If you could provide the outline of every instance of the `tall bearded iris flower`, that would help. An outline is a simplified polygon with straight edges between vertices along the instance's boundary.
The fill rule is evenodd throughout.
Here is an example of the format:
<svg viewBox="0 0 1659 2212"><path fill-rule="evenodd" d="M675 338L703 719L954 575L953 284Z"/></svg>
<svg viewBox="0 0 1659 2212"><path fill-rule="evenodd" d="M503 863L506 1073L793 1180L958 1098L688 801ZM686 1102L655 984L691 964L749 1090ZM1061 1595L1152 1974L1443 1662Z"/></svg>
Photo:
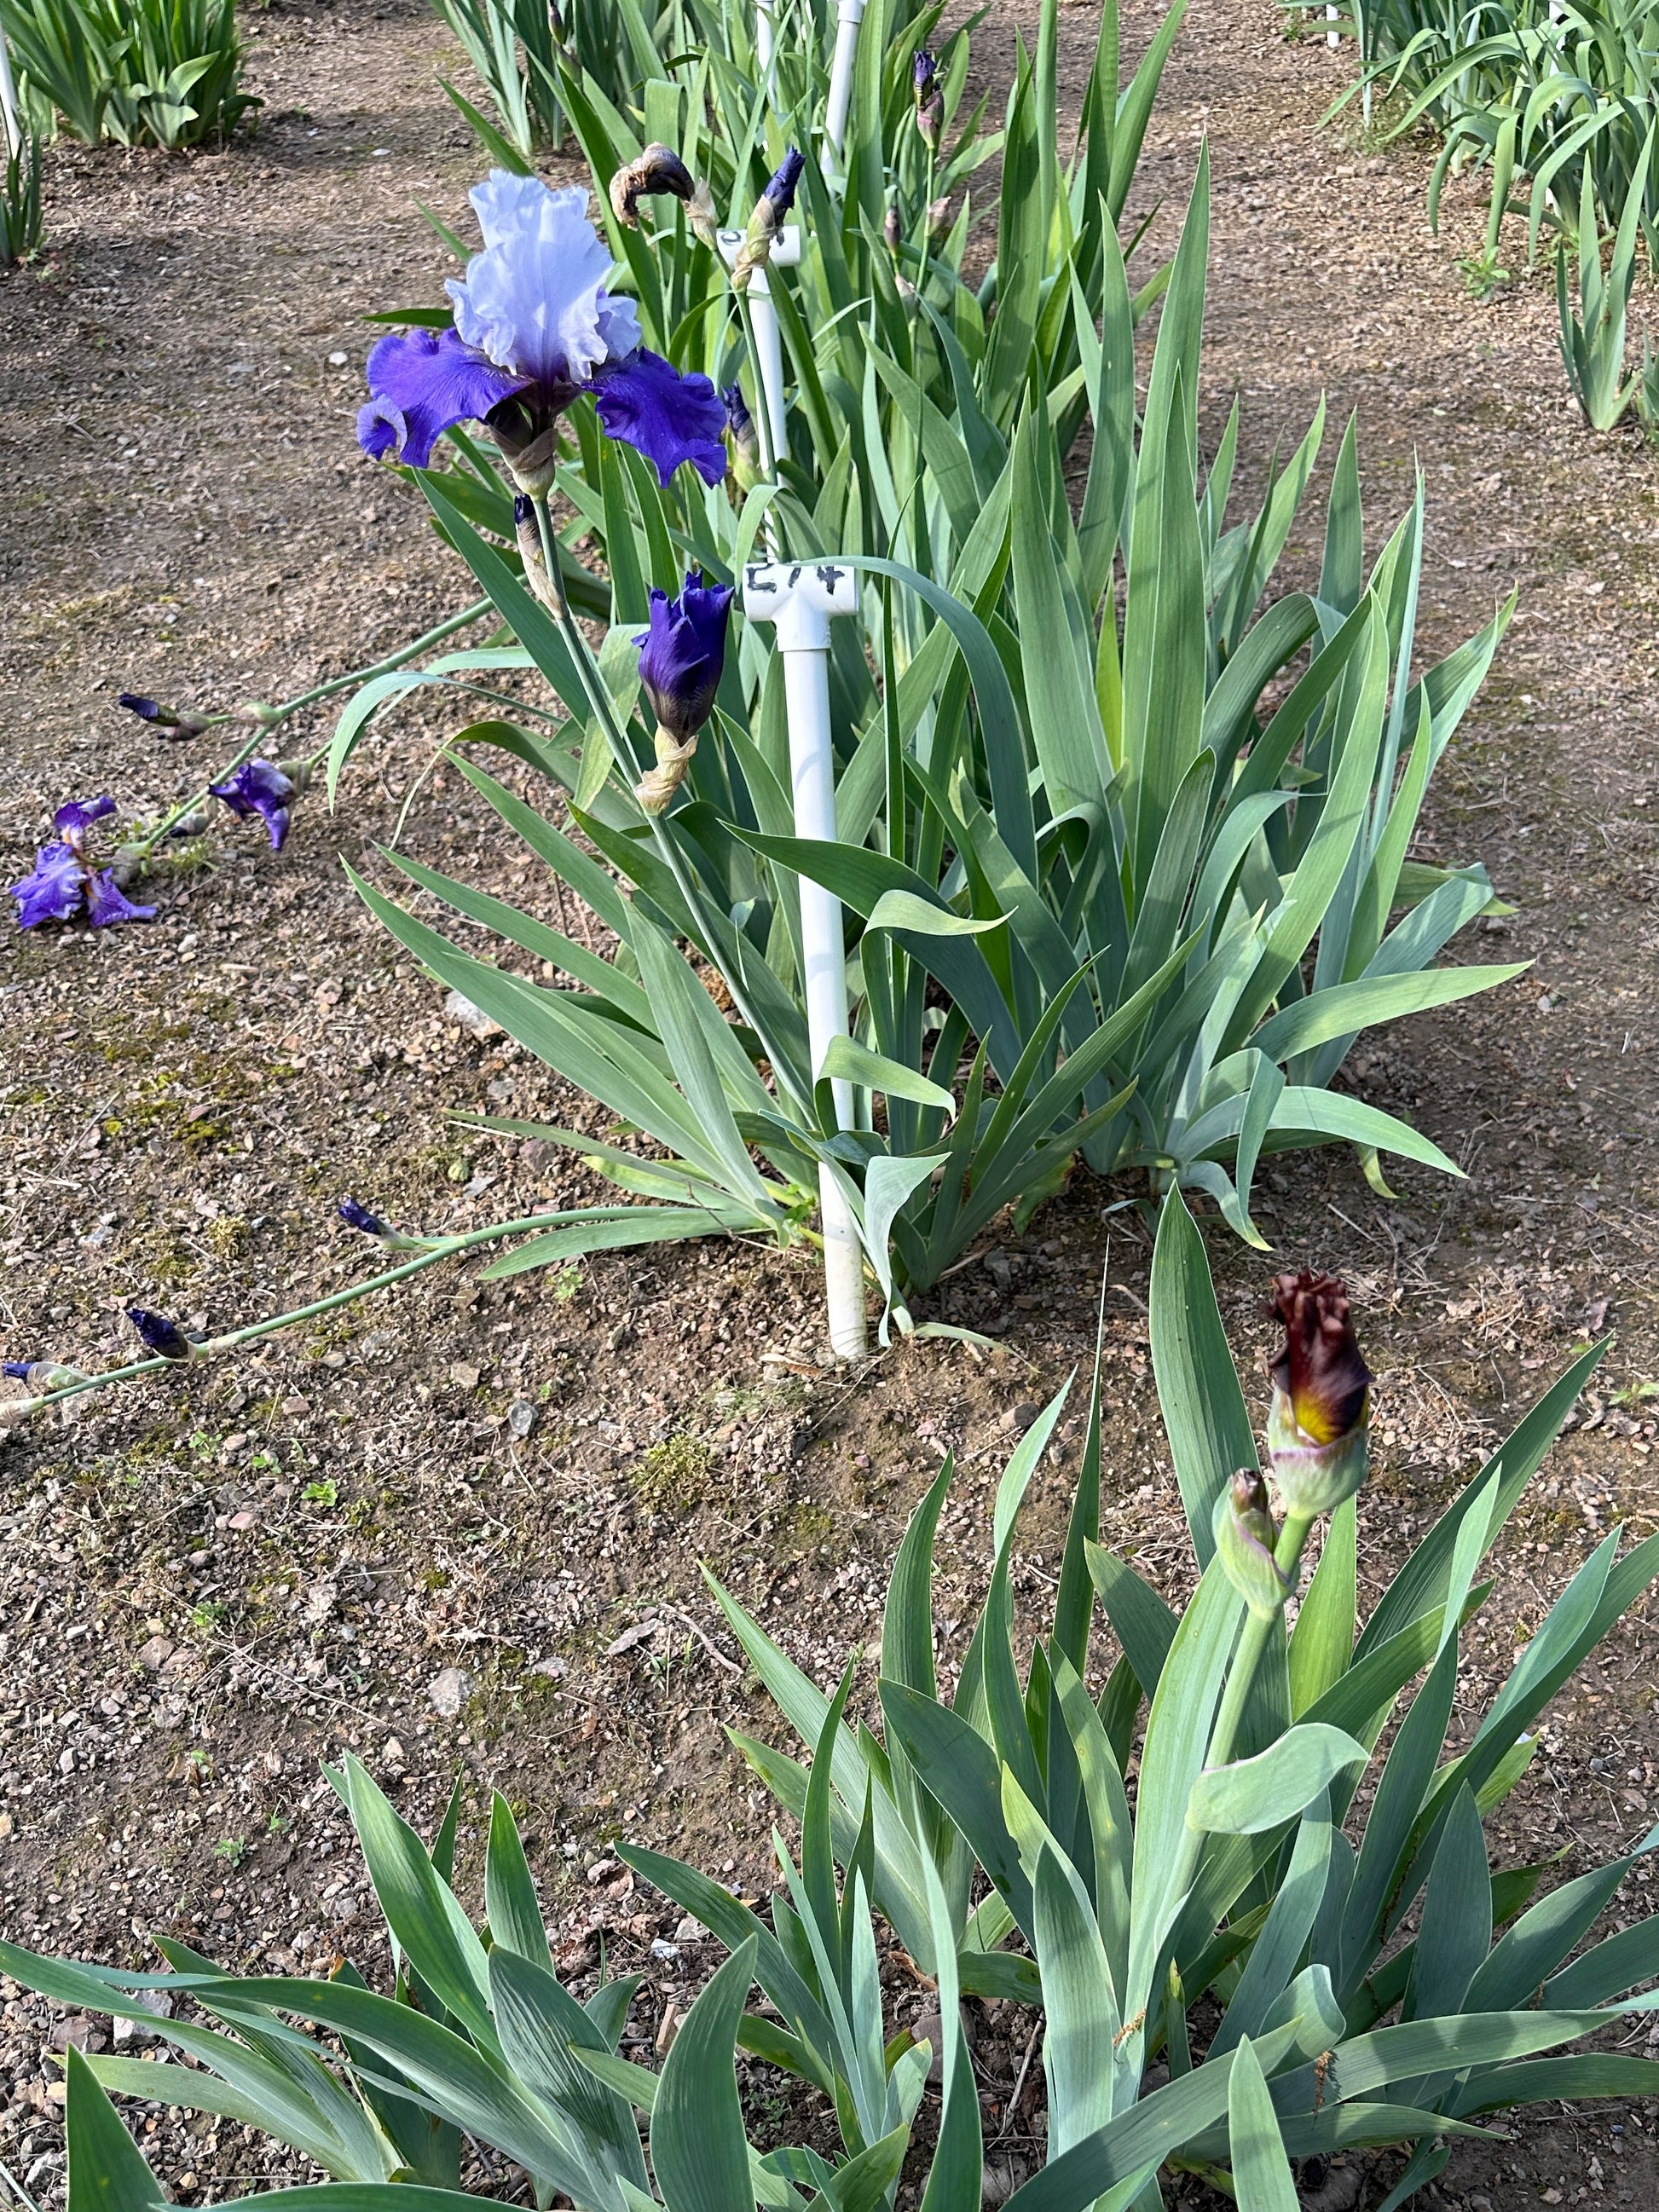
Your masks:
<svg viewBox="0 0 1659 2212"><path fill-rule="evenodd" d="M84 915L94 927L106 927L131 920L153 918L155 908L137 906L126 899L110 869L95 870L87 858L84 842L88 827L115 811L113 799L104 797L94 800L67 802L53 817L58 842L38 849L35 868L10 888L10 895L18 902L18 927L29 929L48 920L70 921Z"/></svg>
<svg viewBox="0 0 1659 2212"><path fill-rule="evenodd" d="M700 571L692 570L677 599L657 588L650 594L650 627L634 640L641 648L638 675L656 718L655 747L657 764L635 787L635 795L647 813L660 813L669 805L696 750L697 734L712 713L722 672L733 586L705 585Z"/></svg>
<svg viewBox="0 0 1659 2212"><path fill-rule="evenodd" d="M554 479L556 416L582 392L592 394L605 433L635 447L651 461L665 487L682 462L690 461L711 486L726 473L723 409L708 378L684 374L643 346L635 305L607 291L611 258L587 216L588 193L580 186L552 191L539 180L498 170L470 194L485 241L461 278L447 284L455 311L452 330L416 327L384 337L373 348L367 367L371 398L358 415L358 440L372 459L390 454L415 467L427 467L437 437L469 418L484 421L526 492L544 497Z"/></svg>

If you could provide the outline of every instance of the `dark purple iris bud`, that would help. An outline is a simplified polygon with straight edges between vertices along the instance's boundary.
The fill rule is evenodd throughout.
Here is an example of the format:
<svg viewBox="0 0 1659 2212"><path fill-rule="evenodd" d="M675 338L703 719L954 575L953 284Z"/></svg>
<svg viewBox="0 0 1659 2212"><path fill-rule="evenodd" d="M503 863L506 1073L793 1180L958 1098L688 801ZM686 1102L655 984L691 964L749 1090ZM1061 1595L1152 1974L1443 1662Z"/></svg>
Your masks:
<svg viewBox="0 0 1659 2212"><path fill-rule="evenodd" d="M918 49L913 58L913 88L915 102L919 108L931 97L934 90L937 74L937 58L930 49Z"/></svg>
<svg viewBox="0 0 1659 2212"><path fill-rule="evenodd" d="M699 732L712 711L722 672L733 586L705 584L700 570L689 571L682 593L673 599L659 588L650 592L649 629L635 635L635 642L641 647L639 676L659 726L682 743Z"/></svg>
<svg viewBox="0 0 1659 2212"><path fill-rule="evenodd" d="M340 1203L337 1208L338 1218L349 1227L380 1239L387 1238L392 1233L387 1224L378 1216L363 1206L354 1197L347 1196Z"/></svg>
<svg viewBox="0 0 1659 2212"><path fill-rule="evenodd" d="M758 477L760 454L758 434L752 414L745 402L740 385L735 383L723 389L721 397L726 413L727 434L732 445L738 477L744 489Z"/></svg>
<svg viewBox="0 0 1659 2212"><path fill-rule="evenodd" d="M1287 1399L1297 1428L1316 1445L1328 1446L1358 1428L1366 1419L1372 1376L1358 1347L1346 1288L1339 1279L1306 1270L1278 1277L1266 1311L1285 1325L1285 1344L1269 1368L1276 1389Z"/></svg>
<svg viewBox="0 0 1659 2212"><path fill-rule="evenodd" d="M210 792L240 817L259 817L266 825L272 851L280 850L288 835L295 787L292 780L274 763L260 758L244 763L226 781L209 786Z"/></svg>
<svg viewBox="0 0 1659 2212"><path fill-rule="evenodd" d="M160 728L188 735L200 733L208 725L198 714L168 708L145 696L123 693L118 696L118 704Z"/></svg>
<svg viewBox="0 0 1659 2212"><path fill-rule="evenodd" d="M652 462L664 487L688 460L712 487L726 475L721 410L710 379L681 373L643 345L635 303L609 290L611 257L587 216L588 193L580 186L551 191L539 180L497 170L470 195L483 233L483 249L447 287L455 309L453 328L413 327L380 338L368 359L368 402L357 416L358 440L367 453L425 469L438 436L464 420L483 420L509 463L520 491L544 498L556 474L556 419L582 392L593 395L605 434L634 446Z"/></svg>
<svg viewBox="0 0 1659 2212"><path fill-rule="evenodd" d="M733 586L705 585L700 571L689 571L682 592L676 599L656 588L650 594L650 628L634 640L641 648L638 675L657 720L655 740L656 766L635 787L636 798L647 813L665 811L683 781L696 748L697 734L712 712L721 677Z"/></svg>
<svg viewBox="0 0 1659 2212"><path fill-rule="evenodd" d="M7 1361L0 1364L0 1373L9 1379L25 1380L28 1378L32 1368L36 1363L29 1361Z"/></svg>
<svg viewBox="0 0 1659 2212"><path fill-rule="evenodd" d="M896 255L900 250L902 235L902 220L897 207L890 203L884 213L883 225L884 241L889 252Z"/></svg>
<svg viewBox="0 0 1659 2212"><path fill-rule="evenodd" d="M799 181L805 168L805 155L798 149L791 146L764 189L763 197L770 205L775 222L780 225L793 209Z"/></svg>
<svg viewBox="0 0 1659 2212"><path fill-rule="evenodd" d="M126 1309L126 1315L148 1351L170 1361L183 1362L196 1357L196 1348L174 1322L162 1316L142 1308Z"/></svg>

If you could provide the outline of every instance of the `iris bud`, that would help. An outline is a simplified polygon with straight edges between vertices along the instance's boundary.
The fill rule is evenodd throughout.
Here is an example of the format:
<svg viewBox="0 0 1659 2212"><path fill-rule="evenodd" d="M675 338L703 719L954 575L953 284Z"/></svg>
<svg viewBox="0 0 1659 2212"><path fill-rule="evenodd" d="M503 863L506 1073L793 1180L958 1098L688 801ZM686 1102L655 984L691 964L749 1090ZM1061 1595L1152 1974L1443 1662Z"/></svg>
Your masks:
<svg viewBox="0 0 1659 2212"><path fill-rule="evenodd" d="M198 1356L197 1348L171 1319L143 1308L126 1309L126 1316L149 1351L167 1360L182 1363Z"/></svg>
<svg viewBox="0 0 1659 2212"><path fill-rule="evenodd" d="M735 289L746 289L754 270L769 261L776 234L793 207L799 182L805 167L805 156L792 146L757 199L732 270L732 282Z"/></svg>
<svg viewBox="0 0 1659 2212"><path fill-rule="evenodd" d="M117 703L159 728L185 735L199 734L208 727L207 720L194 714L166 707L144 695L118 694Z"/></svg>
<svg viewBox="0 0 1659 2212"><path fill-rule="evenodd" d="M937 243L945 236L951 226L951 205L949 195L945 195L936 199L929 205L927 214L927 234L930 242Z"/></svg>
<svg viewBox="0 0 1659 2212"><path fill-rule="evenodd" d="M1278 1277L1267 1311L1285 1324L1285 1345L1270 1366L1274 1391L1267 1432L1273 1474L1289 1514L1310 1519L1333 1509L1360 1488L1367 1471L1370 1387L1373 1378L1358 1350L1345 1286L1332 1276L1307 1271Z"/></svg>
<svg viewBox="0 0 1659 2212"><path fill-rule="evenodd" d="M883 226L884 241L888 251L896 255L900 250L902 240L902 223L897 207L890 204L885 211Z"/></svg>
<svg viewBox="0 0 1659 2212"><path fill-rule="evenodd" d="M1228 1577L1253 1613L1270 1619L1282 1609L1291 1589L1273 1555L1278 1534L1269 1511L1267 1488L1259 1471L1242 1468L1234 1474L1228 1488L1218 1497L1212 1522L1218 1554Z"/></svg>

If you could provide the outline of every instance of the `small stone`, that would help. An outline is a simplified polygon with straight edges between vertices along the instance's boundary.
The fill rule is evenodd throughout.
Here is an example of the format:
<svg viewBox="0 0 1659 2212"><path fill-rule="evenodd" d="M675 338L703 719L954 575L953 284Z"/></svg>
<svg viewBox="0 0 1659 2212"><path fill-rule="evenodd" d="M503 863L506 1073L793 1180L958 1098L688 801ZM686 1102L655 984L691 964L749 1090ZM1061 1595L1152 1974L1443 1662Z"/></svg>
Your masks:
<svg viewBox="0 0 1659 2212"><path fill-rule="evenodd" d="M461 1668L447 1667L432 1680L428 1690L428 1701L440 1716L446 1718L456 1718L476 1692L477 1686L472 1677Z"/></svg>
<svg viewBox="0 0 1659 2212"><path fill-rule="evenodd" d="M537 1408L528 1401L521 1399L514 1401L509 1407L507 1417L507 1425L514 1437L520 1439L528 1438L534 1428L537 1419Z"/></svg>
<svg viewBox="0 0 1659 2212"><path fill-rule="evenodd" d="M532 1674L555 1680L562 1679L568 1671L568 1662L562 1656L550 1656L538 1660L530 1670Z"/></svg>
<svg viewBox="0 0 1659 2212"><path fill-rule="evenodd" d="M444 1015L480 1039L502 1034L501 1026L458 989L452 989L443 1003Z"/></svg>
<svg viewBox="0 0 1659 2212"><path fill-rule="evenodd" d="M618 1863L613 1859L605 1858L590 1864L586 1870L586 1877L590 1885L595 1885L614 1875L618 1871Z"/></svg>
<svg viewBox="0 0 1659 2212"><path fill-rule="evenodd" d="M680 1955L679 1946L675 1942L659 1937L653 1940L650 1948L653 1958L665 1962L678 1960Z"/></svg>
<svg viewBox="0 0 1659 2212"><path fill-rule="evenodd" d="M14 1832L14 1819L9 1812L0 1812L0 1841L9 1839Z"/></svg>
<svg viewBox="0 0 1659 2212"><path fill-rule="evenodd" d="M229 1516L227 1525L231 1531L241 1533L256 1525L256 1515L251 1510L244 1509Z"/></svg>
<svg viewBox="0 0 1659 2212"><path fill-rule="evenodd" d="M151 1673L159 1673L167 1662L174 1653L176 1646L171 1639L162 1635L155 1635L142 1647L137 1656L139 1663Z"/></svg>
<svg viewBox="0 0 1659 2212"><path fill-rule="evenodd" d="M400 1771L407 1765L406 1754L403 1744L395 1735L388 1739L383 1748L382 1759L384 1765L389 1770Z"/></svg>
<svg viewBox="0 0 1659 2212"><path fill-rule="evenodd" d="M464 1390L471 1391L478 1387L481 1378L481 1370L477 1365L467 1362L455 1362L451 1364L449 1374L451 1382Z"/></svg>
<svg viewBox="0 0 1659 2212"><path fill-rule="evenodd" d="M337 349L330 353L327 357L329 365L335 368L341 368L348 365L349 356L344 349Z"/></svg>
<svg viewBox="0 0 1659 2212"><path fill-rule="evenodd" d="M689 1915L681 1919L673 1931L673 1941L677 1948L702 1942L705 1933L701 1923Z"/></svg>

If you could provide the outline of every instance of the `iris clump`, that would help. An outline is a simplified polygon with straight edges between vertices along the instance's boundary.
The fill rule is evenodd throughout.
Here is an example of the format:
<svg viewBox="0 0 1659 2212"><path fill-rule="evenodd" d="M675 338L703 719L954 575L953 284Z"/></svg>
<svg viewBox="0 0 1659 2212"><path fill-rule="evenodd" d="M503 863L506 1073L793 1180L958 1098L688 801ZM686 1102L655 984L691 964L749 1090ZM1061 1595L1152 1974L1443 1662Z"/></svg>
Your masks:
<svg viewBox="0 0 1659 2212"><path fill-rule="evenodd" d="M86 833L90 825L115 811L114 799L106 796L94 800L66 802L54 816L57 841L38 849L35 866L27 876L10 886L10 895L18 902L18 927L27 929L51 920L70 921L84 916L94 928L154 916L155 908L137 906L126 898L110 868L95 869L86 853Z"/></svg>
<svg viewBox="0 0 1659 2212"><path fill-rule="evenodd" d="M266 825L271 850L280 852L289 830L292 805L298 793L294 781L276 764L262 758L245 762L226 781L208 787L213 796L222 800L240 817L258 817Z"/></svg>
<svg viewBox="0 0 1659 2212"><path fill-rule="evenodd" d="M691 570L678 597L653 587L650 596L649 629L634 639L641 648L638 675L656 719L656 766L635 786L635 796L647 813L660 813L670 804L696 751L698 733L712 712L722 673L733 586L705 584L700 570Z"/></svg>
<svg viewBox="0 0 1659 2212"><path fill-rule="evenodd" d="M485 241L462 278L448 282L455 322L443 331L419 326L381 338L368 359L369 399L358 416L358 439L368 454L425 468L438 436L463 420L483 421L526 492L542 497L550 487L556 456L556 419L581 393L592 394L605 434L633 446L650 460L664 486L688 460L711 486L724 478L723 410L709 378L681 373L643 345L635 304L609 291L611 258L587 216L588 193L580 186L552 191L538 180L497 170L470 194Z"/></svg>

